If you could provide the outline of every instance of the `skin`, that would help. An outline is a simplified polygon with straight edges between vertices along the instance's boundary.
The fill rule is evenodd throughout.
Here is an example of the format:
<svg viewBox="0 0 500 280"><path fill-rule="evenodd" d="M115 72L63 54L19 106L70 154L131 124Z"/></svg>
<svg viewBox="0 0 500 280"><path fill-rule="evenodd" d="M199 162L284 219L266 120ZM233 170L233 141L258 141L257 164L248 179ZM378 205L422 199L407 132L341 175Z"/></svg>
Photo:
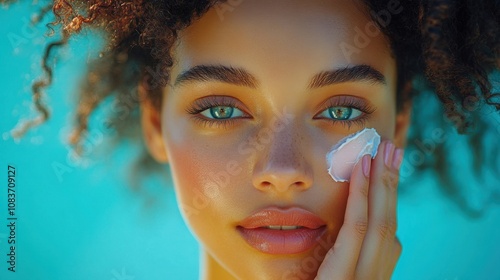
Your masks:
<svg viewBox="0 0 500 280"><path fill-rule="evenodd" d="M409 119L409 110L396 114L396 65L385 37L381 34L371 37L368 46L347 58L339 47L342 42L352 42L356 35L354 27L364 28L370 19L363 5L352 1L340 1L257 0L245 1L221 17L214 7L182 31L173 53L175 63L171 71L170 85L165 88L161 113L147 99L141 103L143 131L149 151L160 162L170 164L180 209L187 224L201 244L201 279L365 279L389 279L402 249L396 237L396 190L401 150L395 150L393 143L400 147L404 145ZM315 248L299 254L281 255L265 254L249 246L235 229L239 222L256 211L272 205L280 207L299 206L316 214L327 223L327 230ZM355 166L350 183L336 183L326 172L325 156L329 149L342 138L365 127L374 127L384 139L374 160L366 157ZM214 80L196 81L176 84L175 80L182 72L199 65L220 65L242 69L254 75L256 88ZM231 100L245 115L223 125L205 125L186 111L192 109L195 102L215 95ZM386 84L363 81L344 82L314 89L307 88L316 73L354 65L369 65L384 75ZM350 95L375 109L362 122L344 123L316 117L326 109L322 104L329 99ZM383 164L386 155L388 164Z"/></svg>

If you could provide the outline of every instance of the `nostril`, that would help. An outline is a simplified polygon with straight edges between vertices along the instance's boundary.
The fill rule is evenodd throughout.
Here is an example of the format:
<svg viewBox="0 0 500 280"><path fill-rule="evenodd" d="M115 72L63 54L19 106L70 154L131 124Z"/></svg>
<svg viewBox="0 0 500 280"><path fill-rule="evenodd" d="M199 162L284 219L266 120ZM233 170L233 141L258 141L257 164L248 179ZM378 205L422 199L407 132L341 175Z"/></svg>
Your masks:
<svg viewBox="0 0 500 280"><path fill-rule="evenodd" d="M290 186L294 186L300 188L301 188L305 187L305 183L301 181L297 181L290 185ZM272 186L273 184L271 182L267 181L262 181L260 185L263 188L268 188Z"/></svg>
<svg viewBox="0 0 500 280"><path fill-rule="evenodd" d="M285 192L289 190L293 192L306 190L310 187L312 183L312 179L309 170L297 170L289 168L280 168L275 167L271 168L266 168L267 170L259 172L258 174L254 174L252 181L253 186L258 190L268 192L268 191L275 192L273 191Z"/></svg>
<svg viewBox="0 0 500 280"><path fill-rule="evenodd" d="M297 181L299 182L295 182L295 185L300 188L304 187L305 185L305 183L301 181Z"/></svg>
<svg viewBox="0 0 500 280"><path fill-rule="evenodd" d="M268 187L272 184L268 181L264 181L261 183L262 187Z"/></svg>

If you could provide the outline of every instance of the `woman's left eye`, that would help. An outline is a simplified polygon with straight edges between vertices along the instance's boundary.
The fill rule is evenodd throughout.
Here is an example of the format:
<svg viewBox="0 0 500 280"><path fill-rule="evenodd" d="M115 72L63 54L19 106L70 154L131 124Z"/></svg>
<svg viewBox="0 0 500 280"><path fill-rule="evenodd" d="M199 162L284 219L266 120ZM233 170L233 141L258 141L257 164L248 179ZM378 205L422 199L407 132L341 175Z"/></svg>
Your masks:
<svg viewBox="0 0 500 280"><path fill-rule="evenodd" d="M325 110L319 114L317 116L327 118L339 121L346 121L358 118L360 116L364 113L363 112L357 109L351 107L343 106L333 106L335 107L330 107Z"/></svg>
<svg viewBox="0 0 500 280"><path fill-rule="evenodd" d="M245 116L243 112L237 108L230 106L215 106L204 110L200 112L201 115L207 118L212 119L220 119L220 120L233 118Z"/></svg>

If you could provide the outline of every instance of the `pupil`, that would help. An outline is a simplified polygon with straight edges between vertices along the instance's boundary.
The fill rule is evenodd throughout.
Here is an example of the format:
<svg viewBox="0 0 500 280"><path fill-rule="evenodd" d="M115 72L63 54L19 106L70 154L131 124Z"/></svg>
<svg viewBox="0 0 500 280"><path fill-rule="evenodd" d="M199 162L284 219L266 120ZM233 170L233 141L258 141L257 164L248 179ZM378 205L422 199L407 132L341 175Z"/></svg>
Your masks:
<svg viewBox="0 0 500 280"><path fill-rule="evenodd" d="M231 117L233 110L233 108L232 107L224 106L219 106L215 107L212 107L211 109L211 113L213 117L221 119L225 119Z"/></svg>
<svg viewBox="0 0 500 280"><path fill-rule="evenodd" d="M329 112L332 118L341 120L345 120L349 119L352 113L352 108L344 107L332 107Z"/></svg>

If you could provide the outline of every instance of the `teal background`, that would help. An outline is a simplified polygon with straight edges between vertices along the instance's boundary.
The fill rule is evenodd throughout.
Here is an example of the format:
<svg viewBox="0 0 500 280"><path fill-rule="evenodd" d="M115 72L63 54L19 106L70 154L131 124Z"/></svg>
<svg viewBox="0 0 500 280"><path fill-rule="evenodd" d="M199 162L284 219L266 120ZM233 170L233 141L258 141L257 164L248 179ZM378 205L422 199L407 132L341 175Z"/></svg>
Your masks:
<svg viewBox="0 0 500 280"><path fill-rule="evenodd" d="M2 97L0 116L0 171L5 176L0 179L0 279L104 279L108 280L143 279L197 279L199 275L198 260L198 244L184 224L178 210L172 186L160 177L169 178L168 170L145 181L141 190L135 190L126 183L131 163L140 151L133 143L122 143L111 153L105 152L107 146L98 125L90 142L92 152L84 162L73 162L70 147L65 141L74 108L74 93L87 62L99 52L100 40L85 34L75 37L71 44L60 53L55 69L54 86L47 90L46 102L53 114L47 123L32 130L21 140L12 139L9 132L20 120L34 116L30 89L32 81L41 74L40 62L45 44L52 39L45 37L46 29L43 24L32 27L29 22L39 6L26 1L11 5L9 9L0 8L0 73ZM468 205L485 210L479 217L470 217L442 193L438 182L431 173L409 174L401 187L398 210L398 235L403 245L403 253L392 279L500 279L500 207L489 200L492 196L499 197L499 165L493 168L482 181L474 178L467 166L467 158L472 156L464 146L462 138L453 134L448 140L454 147L458 180L463 182ZM16 166L17 233L16 238L16 273L7 272L7 165ZM491 135L491 145L497 145L500 134L500 119L497 114L489 114L494 125ZM403 167L412 165L412 157L407 153ZM99 111L92 121L97 124L104 118ZM64 173L56 173L55 166Z"/></svg>

